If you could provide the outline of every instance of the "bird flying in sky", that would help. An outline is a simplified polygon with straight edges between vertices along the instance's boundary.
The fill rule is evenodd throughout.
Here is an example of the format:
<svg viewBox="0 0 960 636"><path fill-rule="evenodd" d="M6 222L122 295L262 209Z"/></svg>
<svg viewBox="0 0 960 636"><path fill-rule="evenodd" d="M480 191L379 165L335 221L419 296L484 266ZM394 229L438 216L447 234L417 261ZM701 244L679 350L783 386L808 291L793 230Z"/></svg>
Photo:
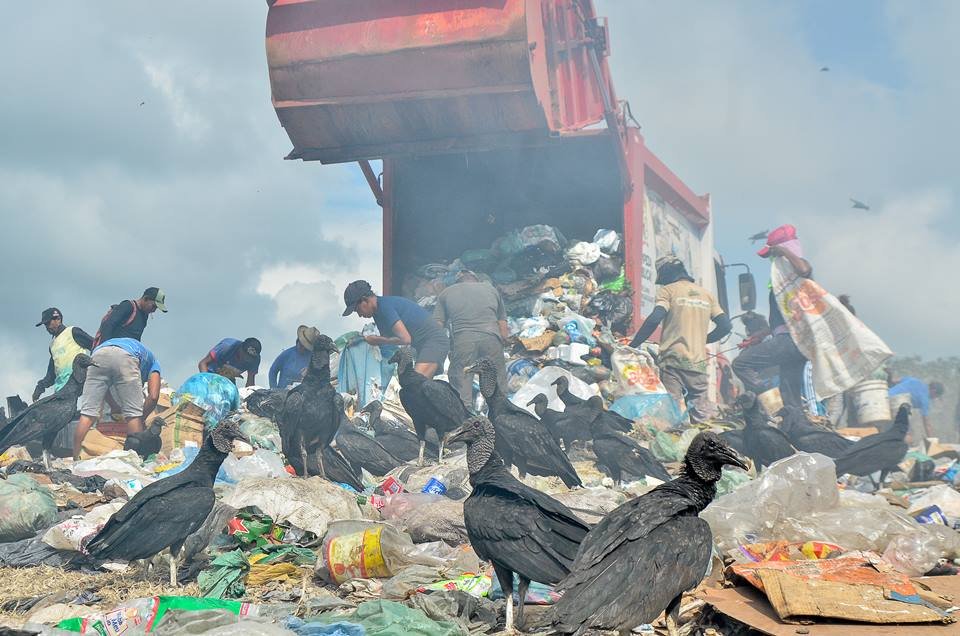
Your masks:
<svg viewBox="0 0 960 636"><path fill-rule="evenodd" d="M769 230L764 230L753 235L747 238L753 243L755 243L759 241L767 238Z"/></svg>
<svg viewBox="0 0 960 636"><path fill-rule="evenodd" d="M852 209L871 210L870 206L856 199L850 198L851 203L852 201Z"/></svg>

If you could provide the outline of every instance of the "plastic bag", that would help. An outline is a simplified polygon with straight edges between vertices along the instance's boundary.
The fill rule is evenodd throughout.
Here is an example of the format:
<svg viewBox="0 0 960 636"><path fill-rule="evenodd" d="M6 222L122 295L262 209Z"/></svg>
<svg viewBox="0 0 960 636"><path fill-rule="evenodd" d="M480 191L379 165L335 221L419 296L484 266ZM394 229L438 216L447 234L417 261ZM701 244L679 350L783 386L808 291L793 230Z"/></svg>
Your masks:
<svg viewBox="0 0 960 636"><path fill-rule="evenodd" d="M126 502L121 500L112 502L98 506L85 515L78 515L64 521L48 529L42 537L43 542L56 549L83 552L86 544L107 522L112 515L124 506Z"/></svg>
<svg viewBox="0 0 960 636"><path fill-rule="evenodd" d="M545 394L549 397L548 408L562 412L565 407L557 395L556 388L551 384L560 376L566 376L569 382L569 390L576 396L587 400L598 393L598 389L582 381L566 370L558 366L547 366L540 370L532 377L510 398L512 403L519 407L527 410L533 415L533 407L526 404L538 394Z"/></svg>
<svg viewBox="0 0 960 636"><path fill-rule="evenodd" d="M143 460L134 450L118 450L96 457L75 463L72 468L72 472L76 475L83 477L99 475L107 479L116 479L145 478L149 477L143 469Z"/></svg>
<svg viewBox="0 0 960 636"><path fill-rule="evenodd" d="M48 527L56 521L57 507L51 492L26 474L15 474L4 480L0 480L0 543L17 541L33 537L40 529Z"/></svg>
<svg viewBox="0 0 960 636"><path fill-rule="evenodd" d="M366 521L339 521L330 523L316 567L316 573L323 580L339 584L357 578L390 578L408 566L419 565L436 568L444 565L446 560L417 550L409 535L388 524Z"/></svg>
<svg viewBox="0 0 960 636"><path fill-rule="evenodd" d="M281 440L278 425L268 418L257 416L251 413L245 413L240 416L241 422L240 430L255 448L260 448L275 452L280 452L281 448Z"/></svg>
<svg viewBox="0 0 960 636"><path fill-rule="evenodd" d="M575 244L567 250L566 257L569 261L579 263L582 265L589 265L595 263L601 256L601 250L599 246L594 243L584 242L582 241Z"/></svg>
<svg viewBox="0 0 960 636"><path fill-rule="evenodd" d="M676 427L683 421L683 416L672 397L665 393L650 393L648 394L633 394L620 397L613 402L610 409L628 419L639 422L641 426L651 426L659 432Z"/></svg>
<svg viewBox="0 0 960 636"><path fill-rule="evenodd" d="M465 453L445 457L444 464L420 467L413 465L402 465L391 471L386 477L393 477L402 484L409 493L421 493L431 479L435 479L443 484L446 489L442 496L450 499L461 500L468 496L472 489L469 484L469 471L466 465Z"/></svg>
<svg viewBox="0 0 960 636"><path fill-rule="evenodd" d="M251 455L239 458L231 454L224 461L217 476L219 480L229 484L235 484L245 479L258 479L265 478L286 479L292 477L285 469L283 460L277 453L260 448Z"/></svg>
<svg viewBox="0 0 960 636"><path fill-rule="evenodd" d="M826 398L843 392L871 375L887 359L893 355L889 347L860 320L846 309L836 297L826 291L815 280L799 277L785 257L774 257L771 267L773 291L790 333L797 347L812 364L815 392L821 398Z"/></svg>
<svg viewBox="0 0 960 636"><path fill-rule="evenodd" d="M141 631L148 632L161 623L167 611L192 612L213 609L225 610L240 616L257 616L258 606L247 603L226 600L180 596L155 596L128 601L108 612L83 618L72 618L57 623L57 628L92 636L100 636L107 634L137 633Z"/></svg>
<svg viewBox="0 0 960 636"><path fill-rule="evenodd" d="M463 503L440 495L420 493L402 493L385 498L383 506L380 511L383 518L409 534L415 543L442 541L452 546L463 544L468 542L463 513Z"/></svg>
<svg viewBox="0 0 960 636"><path fill-rule="evenodd" d="M306 479L245 479L223 497L223 503L238 509L254 505L277 522L287 522L300 529L322 536L326 534L328 525L331 521L346 519L361 519L361 513L355 497L339 486L321 477L313 477Z"/></svg>
<svg viewBox="0 0 960 636"><path fill-rule="evenodd" d="M593 238L593 242L606 254L614 254L618 252L621 244L621 237L616 231L608 229L598 229Z"/></svg>
<svg viewBox="0 0 960 636"><path fill-rule="evenodd" d="M956 519L960 518L960 494L951 486L944 484L927 489L917 494L919 495L911 498L910 506L911 512L932 506L938 506L942 512L952 519Z"/></svg>
<svg viewBox="0 0 960 636"><path fill-rule="evenodd" d="M636 394L668 394L659 377L659 371L651 356L647 352L623 346L617 346L611 356L612 372L607 384L609 393L616 398Z"/></svg>
<svg viewBox="0 0 960 636"><path fill-rule="evenodd" d="M185 400L190 402L203 409L205 426L208 430L216 426L219 421L231 411L240 408L240 394L234 382L222 376L212 373L198 373L191 376L180 386L171 399L171 404L175 407Z"/></svg>

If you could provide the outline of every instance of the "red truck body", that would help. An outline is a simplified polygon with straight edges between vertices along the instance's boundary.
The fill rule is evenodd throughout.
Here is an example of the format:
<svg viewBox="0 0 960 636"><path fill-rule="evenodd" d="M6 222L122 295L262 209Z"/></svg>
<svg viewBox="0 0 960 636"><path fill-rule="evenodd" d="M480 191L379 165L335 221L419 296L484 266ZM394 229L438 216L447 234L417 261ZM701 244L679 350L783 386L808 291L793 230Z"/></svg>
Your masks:
<svg viewBox="0 0 960 636"><path fill-rule="evenodd" d="M623 232L626 273L634 289L634 326L652 308L655 254L668 251L680 254L700 283L716 289L709 196L698 196L646 147L637 127L626 124L628 110L617 103L607 63L607 30L589 0L274 0L268 12L266 46L274 107L294 146L288 158L333 163L359 160L383 210L383 280L386 293L397 293L405 276L424 263L451 261L467 249L489 247L494 239L514 228L540 223L556 226L570 239L590 240L598 227ZM382 183L372 174L369 159L383 159Z"/></svg>

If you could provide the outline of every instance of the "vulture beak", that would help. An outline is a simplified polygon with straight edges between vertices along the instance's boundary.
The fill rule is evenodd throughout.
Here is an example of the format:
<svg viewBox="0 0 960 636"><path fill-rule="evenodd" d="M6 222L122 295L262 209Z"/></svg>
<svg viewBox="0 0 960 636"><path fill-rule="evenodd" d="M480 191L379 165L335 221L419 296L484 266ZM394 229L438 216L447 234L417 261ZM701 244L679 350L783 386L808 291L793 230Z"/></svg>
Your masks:
<svg viewBox="0 0 960 636"><path fill-rule="evenodd" d="M464 372L467 373L473 373L478 371L479 370L478 366L480 365L474 364L464 368Z"/></svg>
<svg viewBox="0 0 960 636"><path fill-rule="evenodd" d="M725 448L720 451L721 457L725 460L724 464L738 467L746 471L749 468L742 458L733 449Z"/></svg>
<svg viewBox="0 0 960 636"><path fill-rule="evenodd" d="M465 435L466 431L465 427L462 426L450 432L449 432L445 438L444 445L448 445L460 441L460 438Z"/></svg>
<svg viewBox="0 0 960 636"><path fill-rule="evenodd" d="M562 376L561 376L557 378L552 382L551 381L551 386L557 386L560 381Z"/></svg>

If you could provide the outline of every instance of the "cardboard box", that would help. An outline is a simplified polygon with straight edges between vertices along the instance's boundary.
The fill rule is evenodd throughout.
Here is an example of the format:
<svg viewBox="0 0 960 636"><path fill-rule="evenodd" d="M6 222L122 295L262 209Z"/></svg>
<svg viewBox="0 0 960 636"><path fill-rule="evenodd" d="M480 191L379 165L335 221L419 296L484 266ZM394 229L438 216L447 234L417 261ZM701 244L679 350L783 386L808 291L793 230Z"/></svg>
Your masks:
<svg viewBox="0 0 960 636"><path fill-rule="evenodd" d="M187 442L192 442L198 446L202 445L204 434L204 422L203 418L204 412L200 407L186 401L181 403L176 407L170 408L160 416L165 422L161 433L162 451L168 453L175 448L183 448Z"/></svg>

